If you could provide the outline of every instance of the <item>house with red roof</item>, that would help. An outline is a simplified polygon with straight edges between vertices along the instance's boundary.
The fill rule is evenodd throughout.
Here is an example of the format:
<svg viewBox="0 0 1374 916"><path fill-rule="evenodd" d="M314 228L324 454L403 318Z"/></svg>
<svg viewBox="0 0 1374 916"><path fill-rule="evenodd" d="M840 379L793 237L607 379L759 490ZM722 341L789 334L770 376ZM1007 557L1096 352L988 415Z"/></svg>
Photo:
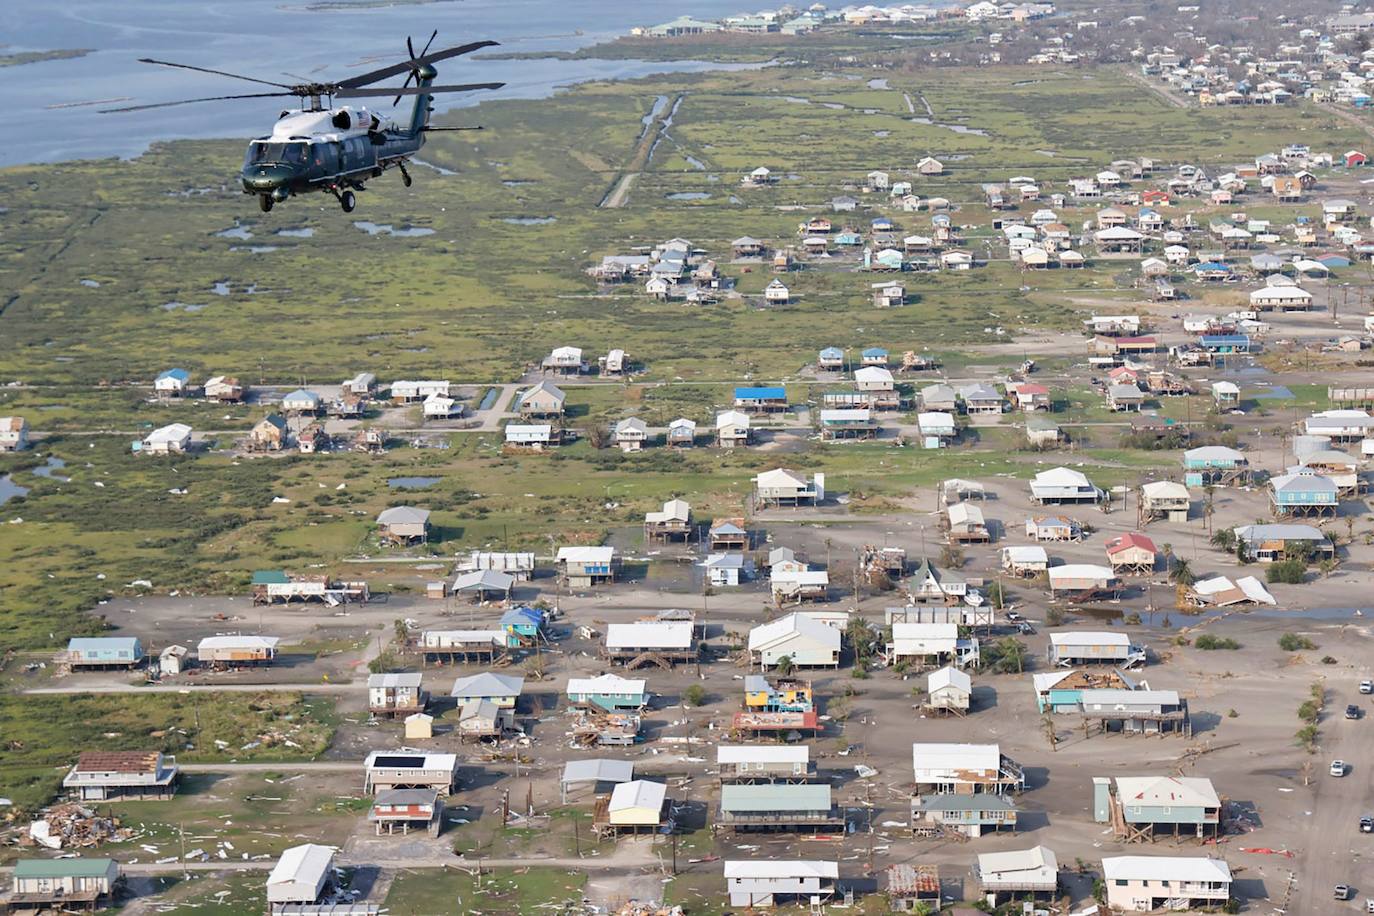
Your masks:
<svg viewBox="0 0 1374 916"><path fill-rule="evenodd" d="M1157 550L1153 541L1143 533L1131 532L1115 536L1106 542L1105 549L1111 567L1114 573L1129 572L1149 573L1153 571L1156 561Z"/></svg>

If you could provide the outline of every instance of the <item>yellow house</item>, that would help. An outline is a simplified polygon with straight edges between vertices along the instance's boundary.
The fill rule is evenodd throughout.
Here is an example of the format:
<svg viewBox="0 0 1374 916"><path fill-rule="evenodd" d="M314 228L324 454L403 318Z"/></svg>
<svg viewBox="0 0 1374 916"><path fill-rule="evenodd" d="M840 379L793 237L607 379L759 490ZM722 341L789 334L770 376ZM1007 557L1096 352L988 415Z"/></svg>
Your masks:
<svg viewBox="0 0 1374 916"><path fill-rule="evenodd" d="M611 795L607 811L609 825L617 827L657 827L661 822L666 796L666 784L644 780L635 780L618 784Z"/></svg>
<svg viewBox="0 0 1374 916"><path fill-rule="evenodd" d="M747 710L759 712L804 712L813 710L813 698L811 682L807 681L788 679L779 679L772 682L760 675L751 675L745 677L745 706Z"/></svg>

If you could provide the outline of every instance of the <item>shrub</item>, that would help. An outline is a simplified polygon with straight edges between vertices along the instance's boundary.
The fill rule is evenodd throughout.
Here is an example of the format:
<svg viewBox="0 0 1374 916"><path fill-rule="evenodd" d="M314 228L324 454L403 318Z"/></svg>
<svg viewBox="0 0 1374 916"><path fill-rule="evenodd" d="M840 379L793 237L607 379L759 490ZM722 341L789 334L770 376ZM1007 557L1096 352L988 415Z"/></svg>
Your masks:
<svg viewBox="0 0 1374 916"><path fill-rule="evenodd" d="M682 692L682 700L684 704L693 707L698 707L702 705L706 698L706 690L699 684L691 684Z"/></svg>
<svg viewBox="0 0 1374 916"><path fill-rule="evenodd" d="M1197 648L1210 651L1215 650L1235 650L1241 647L1236 640L1229 638L1223 638L1210 634L1204 634L1197 637L1194 644Z"/></svg>
<svg viewBox="0 0 1374 916"><path fill-rule="evenodd" d="M1296 584L1302 583L1305 577L1306 567L1302 561L1296 558L1290 558L1271 564L1266 571L1266 578L1269 583Z"/></svg>
<svg viewBox="0 0 1374 916"><path fill-rule="evenodd" d="M1283 651L1292 652L1303 650L1313 650L1318 647L1309 638L1293 633L1284 633L1279 637L1278 644Z"/></svg>

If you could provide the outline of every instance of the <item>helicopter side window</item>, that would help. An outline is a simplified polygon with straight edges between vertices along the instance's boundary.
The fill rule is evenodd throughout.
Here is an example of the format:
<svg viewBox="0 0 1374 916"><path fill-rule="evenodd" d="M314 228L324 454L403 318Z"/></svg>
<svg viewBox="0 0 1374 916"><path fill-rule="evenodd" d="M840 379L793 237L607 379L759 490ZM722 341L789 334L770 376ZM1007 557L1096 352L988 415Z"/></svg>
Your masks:
<svg viewBox="0 0 1374 916"><path fill-rule="evenodd" d="M291 143L287 144L283 144L280 156L278 161L284 164L293 165L299 165L306 164L307 160L306 151L306 144L300 143Z"/></svg>

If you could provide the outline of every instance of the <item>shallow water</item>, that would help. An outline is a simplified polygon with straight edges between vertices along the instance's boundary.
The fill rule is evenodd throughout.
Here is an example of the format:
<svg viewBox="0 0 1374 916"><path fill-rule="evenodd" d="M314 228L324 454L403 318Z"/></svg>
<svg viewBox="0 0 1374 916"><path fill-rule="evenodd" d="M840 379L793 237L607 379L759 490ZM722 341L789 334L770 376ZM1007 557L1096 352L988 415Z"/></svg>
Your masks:
<svg viewBox="0 0 1374 916"><path fill-rule="evenodd" d="M434 234L436 230L426 227L405 227L397 228L389 224L379 224L369 221L354 221L353 225L358 228L373 236L385 234L395 237L420 237Z"/></svg>
<svg viewBox="0 0 1374 916"><path fill-rule="evenodd" d="M709 199L712 195L708 192L676 192L665 195L666 199L679 201L702 200Z"/></svg>
<svg viewBox="0 0 1374 916"><path fill-rule="evenodd" d="M412 490L428 488L441 481L442 477L407 476L409 477L394 477L388 479L388 486L392 488Z"/></svg>
<svg viewBox="0 0 1374 916"><path fill-rule="evenodd" d="M0 506L13 498L25 496L29 492L28 488L22 487L15 483L10 474L0 476Z"/></svg>

